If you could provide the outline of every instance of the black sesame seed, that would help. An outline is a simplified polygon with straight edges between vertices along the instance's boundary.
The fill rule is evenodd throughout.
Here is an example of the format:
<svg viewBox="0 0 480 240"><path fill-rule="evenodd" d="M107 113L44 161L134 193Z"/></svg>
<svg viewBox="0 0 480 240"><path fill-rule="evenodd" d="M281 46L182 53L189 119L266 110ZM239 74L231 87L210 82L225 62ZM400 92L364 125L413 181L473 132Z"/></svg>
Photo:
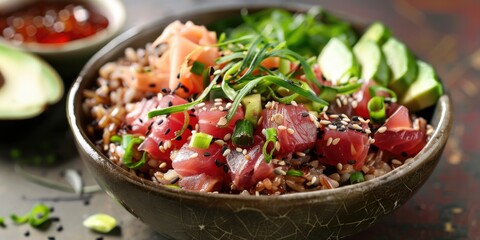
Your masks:
<svg viewBox="0 0 480 240"><path fill-rule="evenodd" d="M159 141L158 143L158 147L162 146L163 145L163 141Z"/></svg>
<svg viewBox="0 0 480 240"><path fill-rule="evenodd" d="M193 130L193 126L192 125L188 125L187 128L188 130L192 131Z"/></svg>
<svg viewBox="0 0 480 240"><path fill-rule="evenodd" d="M217 167L222 167L224 164L225 166L225 164L221 162L217 159L215 159L214 162Z"/></svg>
<svg viewBox="0 0 480 240"><path fill-rule="evenodd" d="M55 237L53 236L48 236L48 240L55 240Z"/></svg>
<svg viewBox="0 0 480 240"><path fill-rule="evenodd" d="M165 131L165 135L166 135L170 132L170 128L169 128Z"/></svg>
<svg viewBox="0 0 480 240"><path fill-rule="evenodd" d="M103 240L105 238L101 237L97 237L96 240Z"/></svg>
<svg viewBox="0 0 480 240"><path fill-rule="evenodd" d="M359 117L357 116L353 116L352 119L354 121L359 121Z"/></svg>
<svg viewBox="0 0 480 240"><path fill-rule="evenodd" d="M204 154L202 154L206 157L208 157L212 155L208 152L204 152ZM216 158L215 160L217 160Z"/></svg>
<svg viewBox="0 0 480 240"><path fill-rule="evenodd" d="M408 157L408 154L405 152L401 152L401 156L404 157Z"/></svg>
<svg viewBox="0 0 480 240"><path fill-rule="evenodd" d="M228 169L229 171L228 166L228 165L225 164L223 167L224 172L227 173L228 173Z"/></svg>
<svg viewBox="0 0 480 240"><path fill-rule="evenodd" d="M50 207L49 211L50 209L50 213L53 213L55 209L53 208L55 207Z"/></svg>
<svg viewBox="0 0 480 240"><path fill-rule="evenodd" d="M142 123L143 123L143 119L141 118L139 118L139 122Z"/></svg>
<svg viewBox="0 0 480 240"><path fill-rule="evenodd" d="M169 101L168 103L168 107L174 106L173 105L172 101Z"/></svg>
<svg viewBox="0 0 480 240"><path fill-rule="evenodd" d="M210 74L210 76L214 74L215 70L213 67L210 67L209 76Z"/></svg>
<svg viewBox="0 0 480 240"><path fill-rule="evenodd" d="M90 205L90 201L89 200L85 200L84 203L85 207L86 206Z"/></svg>
<svg viewBox="0 0 480 240"><path fill-rule="evenodd" d="M181 85L181 88L185 91L183 92L188 93L189 91L188 87L187 87L183 85Z"/></svg>
<svg viewBox="0 0 480 240"><path fill-rule="evenodd" d="M156 84L154 83L152 83L150 84L149 85L150 88L155 88L156 86Z"/></svg>
<svg viewBox="0 0 480 240"><path fill-rule="evenodd" d="M307 112L302 112L301 115L303 117L308 117L309 115L309 113Z"/></svg>
<svg viewBox="0 0 480 240"><path fill-rule="evenodd" d="M162 88L161 90L163 93L167 93L168 92L166 88Z"/></svg>
<svg viewBox="0 0 480 240"><path fill-rule="evenodd" d="M177 74L177 79L180 79L180 73Z"/></svg>
<svg viewBox="0 0 480 240"><path fill-rule="evenodd" d="M352 159L348 160L347 159L347 163L351 164L355 164L356 162L356 160Z"/></svg>
<svg viewBox="0 0 480 240"><path fill-rule="evenodd" d="M181 178L177 177L171 181L171 184L174 184L180 180L180 179Z"/></svg>
<svg viewBox="0 0 480 240"><path fill-rule="evenodd" d="M229 148L225 145L223 145L221 150L222 154Z"/></svg>
<svg viewBox="0 0 480 240"><path fill-rule="evenodd" d="M182 136L177 136L176 139L177 141L181 141L182 140Z"/></svg>
<svg viewBox="0 0 480 240"><path fill-rule="evenodd" d="M157 125L161 125L164 121L164 119L162 119L158 121L157 124Z"/></svg>
<svg viewBox="0 0 480 240"><path fill-rule="evenodd" d="M29 237L30 236L30 232L27 230L24 234L25 237Z"/></svg>
<svg viewBox="0 0 480 240"><path fill-rule="evenodd" d="M146 94L145 93L145 98L148 100L154 97L155 95L155 94L150 92Z"/></svg>
<svg viewBox="0 0 480 240"><path fill-rule="evenodd" d="M57 227L57 231L59 232L63 231L63 226L61 225Z"/></svg>

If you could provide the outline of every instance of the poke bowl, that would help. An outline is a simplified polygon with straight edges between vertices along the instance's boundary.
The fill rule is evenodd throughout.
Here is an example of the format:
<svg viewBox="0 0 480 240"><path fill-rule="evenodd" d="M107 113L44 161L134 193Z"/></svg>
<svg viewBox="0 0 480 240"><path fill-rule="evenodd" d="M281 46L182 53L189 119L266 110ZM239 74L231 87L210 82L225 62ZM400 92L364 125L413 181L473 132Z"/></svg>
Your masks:
<svg viewBox="0 0 480 240"><path fill-rule="evenodd" d="M357 65L366 63L355 59L344 69L350 76L343 81L344 73L331 72L328 49L346 52L345 59L354 54L348 51L350 31L345 32L343 40L323 40L323 48L313 62L300 56L301 49L291 51L283 48L290 43L275 42L272 46L263 37L249 37L245 29L239 30L240 40L231 39L235 31L219 35L218 42L210 44L217 36L207 28L224 28L241 24L236 16L248 14L252 16L272 16L291 13L316 14L323 11L302 5L253 4L248 7L240 6L221 7L166 17L146 26L133 29L119 36L102 49L88 62L71 88L67 101L67 114L80 156L101 187L127 210L163 236L176 239L276 239L281 238L304 239L333 239L346 237L370 227L381 218L402 206L422 185L434 169L444 148L452 122L450 99L427 63L420 62L415 76L428 77L428 87L416 87L414 100L408 100L410 89L400 90L393 83L394 94L390 88L375 87L370 98L382 101L368 101L368 118L343 113L342 106L355 105L351 112L362 104L352 97L361 86L367 86ZM182 40L175 32L189 25L203 34L184 56L188 59L162 61L157 69L176 61L180 62L173 75L167 75L153 67L164 56L180 56L188 46L173 50L167 49ZM215 67L211 67L198 52L201 41L208 42L201 48L207 56L213 46L221 46L219 52L214 51ZM385 146L383 136L390 131L408 137ZM269 55L288 60L286 65L280 60L270 66L254 59ZM359 141L370 147L365 148L352 145L355 137L344 138L340 134L347 133L363 136ZM321 19L343 29L346 25L330 15L322 15ZM122 109L112 103L112 98L119 100L130 98ZM415 117L396 102L410 104L410 110L417 109ZM201 83L188 85L185 75L196 79ZM290 111L307 121L291 120ZM312 79L321 83L320 90L310 84ZM112 90L126 85L120 96ZM356 28L355 32L365 35L367 28ZM252 102L261 109L251 114ZM151 82L152 79L165 79L169 83ZM438 93L432 100L424 92ZM242 101L254 95L261 100ZM398 120L394 116L405 115L407 120ZM318 75L314 65L321 69L323 77ZM152 137L155 132L169 138ZM348 146L348 153L343 154L342 147ZM300 139L310 139L308 143L299 143ZM414 59L413 55L405 55L408 61ZM231 123L240 111L242 116ZM138 58L146 60L138 66ZM353 45L362 42L354 38ZM236 65L232 70L221 70ZM155 146L151 151L146 144ZM343 145L347 138L350 144ZM177 147L175 141L183 143Z"/></svg>

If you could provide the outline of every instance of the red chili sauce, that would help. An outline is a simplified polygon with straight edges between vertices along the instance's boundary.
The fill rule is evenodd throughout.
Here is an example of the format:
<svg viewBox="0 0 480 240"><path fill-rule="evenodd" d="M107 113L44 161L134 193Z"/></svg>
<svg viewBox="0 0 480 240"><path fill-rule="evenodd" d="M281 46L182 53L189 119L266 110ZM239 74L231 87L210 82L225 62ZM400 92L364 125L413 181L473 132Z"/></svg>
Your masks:
<svg viewBox="0 0 480 240"><path fill-rule="evenodd" d="M69 3L65 1L60 2L40 1L36 1L32 3L16 10L0 16L0 37L19 43L27 42L25 43L60 44L65 43L90 36L106 28L109 23L107 18L96 11L90 6L83 3Z"/></svg>

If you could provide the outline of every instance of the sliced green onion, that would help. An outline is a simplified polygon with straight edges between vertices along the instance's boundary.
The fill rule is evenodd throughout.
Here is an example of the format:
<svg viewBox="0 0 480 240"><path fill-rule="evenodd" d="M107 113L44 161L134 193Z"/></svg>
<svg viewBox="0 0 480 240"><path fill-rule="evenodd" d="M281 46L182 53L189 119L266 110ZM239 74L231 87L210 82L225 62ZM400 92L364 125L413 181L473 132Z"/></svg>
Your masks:
<svg viewBox="0 0 480 240"><path fill-rule="evenodd" d="M122 143L122 137L121 137L117 135L113 135L112 137L111 135L110 142L117 143Z"/></svg>
<svg viewBox="0 0 480 240"><path fill-rule="evenodd" d="M326 100L324 101L330 102L334 101L337 95L337 91L336 89L332 87L324 86L325 87L321 88L321 91L319 95L320 98Z"/></svg>
<svg viewBox="0 0 480 240"><path fill-rule="evenodd" d="M109 215L100 213L101 214L96 214L92 215L83 221L83 225L88 228L101 233L107 233L114 229L117 225L117 223L116 219Z"/></svg>
<svg viewBox="0 0 480 240"><path fill-rule="evenodd" d="M126 134L122 136L122 142L121 140L122 146L123 147L121 148L126 149L130 141L134 138L135 138L134 135L130 134Z"/></svg>
<svg viewBox="0 0 480 240"><path fill-rule="evenodd" d="M198 61L194 61L191 67L190 72L197 75L202 75L203 72L206 66L205 64Z"/></svg>
<svg viewBox="0 0 480 240"><path fill-rule="evenodd" d="M49 219L50 209L50 208L43 204L36 204L32 209L30 213L30 217L29 222L31 226L38 227Z"/></svg>
<svg viewBox="0 0 480 240"><path fill-rule="evenodd" d="M10 217L15 224L23 224L29 222L31 226L36 227L37 227L49 220L50 208L43 204L36 204L30 211L30 212L22 216L18 216L14 214L13 213Z"/></svg>
<svg viewBox="0 0 480 240"><path fill-rule="evenodd" d="M143 141L142 139L138 138L132 138L127 144L123 158L123 164L129 168L136 169L140 168L141 167L145 164L146 160L146 153L144 152L140 161L134 162L132 162L134 151L134 147L142 143Z"/></svg>
<svg viewBox="0 0 480 240"><path fill-rule="evenodd" d="M192 147L202 149L208 149L213 138L213 136L205 133L197 132L192 135L189 146Z"/></svg>
<svg viewBox="0 0 480 240"><path fill-rule="evenodd" d="M370 119L371 119L373 123L382 123L385 121L386 117L386 112L384 102L384 98L379 96L375 96L369 100L368 105L367 107L370 115Z"/></svg>
<svg viewBox="0 0 480 240"><path fill-rule="evenodd" d="M291 169L287 171L286 174L288 176L296 176L300 177L303 176L303 172L299 170Z"/></svg>
<svg viewBox="0 0 480 240"><path fill-rule="evenodd" d="M11 214L10 217L12 221L16 224L23 224L28 222L30 217L30 214L28 213L22 216L18 216L15 214Z"/></svg>
<svg viewBox="0 0 480 240"><path fill-rule="evenodd" d="M241 119L236 121L234 129L232 136L232 141L234 145L241 147L246 147L251 146L254 142L253 134L254 128L252 123L248 120L244 119Z"/></svg>
<svg viewBox="0 0 480 240"><path fill-rule="evenodd" d="M269 128L265 130L266 141L264 144L262 149L265 160L268 164L270 162L273 156L273 154L275 150L275 145L277 141L277 132L275 128ZM274 144L270 152L267 152L267 148L270 143Z"/></svg>
<svg viewBox="0 0 480 240"><path fill-rule="evenodd" d="M350 175L350 183L353 184L363 182L365 181L364 177L362 173L363 172L355 172Z"/></svg>
<svg viewBox="0 0 480 240"><path fill-rule="evenodd" d="M396 93L392 90L388 88L380 86L370 86L369 89L370 96L374 97L375 96L381 96L377 93L380 92L378 91L387 93L390 97L390 101L392 102L396 102L397 101L397 97Z"/></svg>
<svg viewBox="0 0 480 240"><path fill-rule="evenodd" d="M3 217L0 217L0 226L5 226L5 221Z"/></svg>
<svg viewBox="0 0 480 240"><path fill-rule="evenodd" d="M164 186L171 188L177 189L181 189L181 187L177 185L173 184L165 184Z"/></svg>

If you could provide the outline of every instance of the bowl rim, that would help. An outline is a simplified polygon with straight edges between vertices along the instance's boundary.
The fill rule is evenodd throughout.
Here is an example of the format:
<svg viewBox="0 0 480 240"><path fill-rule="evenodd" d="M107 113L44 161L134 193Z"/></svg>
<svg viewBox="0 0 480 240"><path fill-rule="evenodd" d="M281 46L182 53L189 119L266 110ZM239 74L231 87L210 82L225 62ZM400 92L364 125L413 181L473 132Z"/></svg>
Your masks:
<svg viewBox="0 0 480 240"><path fill-rule="evenodd" d="M108 27L90 36L68 42L64 44L44 44L32 42L17 44L3 38L0 38L0 42L13 48L31 52L36 54L45 55L55 55L78 51L89 48L107 41L114 37L116 35L120 33L124 26L126 21L126 10L122 0L79 0L78 3L86 3L92 6L95 10L99 12L107 18L109 22ZM22 4L28 4L35 1L28 1L24 0L17 3ZM55 0L47 0L49 1L58 2Z"/></svg>
<svg viewBox="0 0 480 240"><path fill-rule="evenodd" d="M78 143L77 147L82 148L90 158L86 161L92 161L96 164L103 165L110 169L130 183L141 189L175 199L180 196L184 199L190 199L194 200L200 197L206 200L244 201L254 203L268 203L272 200L284 202L301 199L307 200L318 199L329 199L341 192L356 193L361 193L385 183L394 181L428 163L436 160L430 157L442 149L446 142L452 125L452 112L451 99L446 91L437 102L435 109L435 113L438 119L438 124L426 146L409 162L377 178L357 184L344 186L333 189L294 193L273 196L269 195L259 195L261 196L221 193L215 194L202 192L198 192L167 187L137 176L110 161L93 143L81 127L80 118L75 115L82 111L81 96L80 89L88 70L107 53L115 50L117 45L130 39L143 30L173 19L210 12L234 10L239 11L243 8L266 8L279 7L295 11L305 11L316 5L291 3L256 3L247 5L241 4L230 4L222 6L212 6L166 16L144 25L134 27L115 38L94 55L86 64L71 87L67 97L67 117L74 136ZM343 18L350 22L351 18L344 18L339 14Z"/></svg>

